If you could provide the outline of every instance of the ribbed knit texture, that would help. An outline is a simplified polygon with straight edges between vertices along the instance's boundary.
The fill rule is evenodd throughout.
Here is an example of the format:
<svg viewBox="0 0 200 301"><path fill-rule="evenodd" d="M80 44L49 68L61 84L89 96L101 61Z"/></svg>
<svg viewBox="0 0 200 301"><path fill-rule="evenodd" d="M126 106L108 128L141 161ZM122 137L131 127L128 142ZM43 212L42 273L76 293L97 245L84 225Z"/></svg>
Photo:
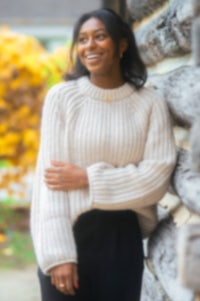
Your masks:
<svg viewBox="0 0 200 301"><path fill-rule="evenodd" d="M36 172L31 211L31 230L38 262L43 271L47 274L51 267L67 262L77 262L76 247L72 231L72 227L78 216L82 213L95 208L110 210L125 209L130 209L137 212L144 236L156 226L156 204L162 197L168 188L170 176L176 160L176 149L168 112L165 103L157 93L151 88L144 88L138 91L134 87L127 83L116 89L104 89L94 86L87 77L83 77L78 80L60 83L51 88L45 99L41 129L41 142ZM66 192L49 191L44 184L44 169L50 166L50 160L74 163L86 169L88 174L89 188Z"/></svg>

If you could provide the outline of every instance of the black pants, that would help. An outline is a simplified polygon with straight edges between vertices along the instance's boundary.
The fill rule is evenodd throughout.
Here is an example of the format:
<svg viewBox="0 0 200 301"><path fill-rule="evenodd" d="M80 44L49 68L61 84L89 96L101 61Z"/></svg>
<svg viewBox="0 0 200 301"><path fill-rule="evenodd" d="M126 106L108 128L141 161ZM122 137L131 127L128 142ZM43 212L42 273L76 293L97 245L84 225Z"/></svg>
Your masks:
<svg viewBox="0 0 200 301"><path fill-rule="evenodd" d="M74 226L74 232L78 253L78 264L79 282L80 288L75 296L67 296L58 291L55 287L51 285L50 277L46 276L39 270L39 277L41 289L42 301L140 301L140 296L143 268L143 251L141 234L136 214L130 210L122 211L111 211L93 210L81 215Z"/></svg>

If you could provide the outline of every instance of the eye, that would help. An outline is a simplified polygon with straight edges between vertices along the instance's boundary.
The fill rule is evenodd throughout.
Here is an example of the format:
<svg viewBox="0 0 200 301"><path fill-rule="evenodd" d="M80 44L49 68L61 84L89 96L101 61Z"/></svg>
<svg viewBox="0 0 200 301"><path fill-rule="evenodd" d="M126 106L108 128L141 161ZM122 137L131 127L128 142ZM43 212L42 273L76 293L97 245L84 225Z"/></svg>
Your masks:
<svg viewBox="0 0 200 301"><path fill-rule="evenodd" d="M85 37L79 37L78 39L78 43L83 44L85 44L86 43L88 39Z"/></svg>
<svg viewBox="0 0 200 301"><path fill-rule="evenodd" d="M106 36L104 35L106 34L98 34L97 36L96 34L96 39L100 41L104 40Z"/></svg>

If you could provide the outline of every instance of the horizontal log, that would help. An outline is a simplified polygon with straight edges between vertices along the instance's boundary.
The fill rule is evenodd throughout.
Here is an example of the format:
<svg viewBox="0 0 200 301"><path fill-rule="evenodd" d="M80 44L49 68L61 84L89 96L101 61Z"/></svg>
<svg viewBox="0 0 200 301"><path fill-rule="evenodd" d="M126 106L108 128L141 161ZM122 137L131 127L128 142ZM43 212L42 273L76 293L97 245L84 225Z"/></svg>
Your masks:
<svg viewBox="0 0 200 301"><path fill-rule="evenodd" d="M191 27L193 16L193 6L192 1L175 0L170 2L168 8L156 17L148 22L143 26L136 31L136 37L137 43L139 47L142 58L146 65L150 66L155 64L159 62L165 58L174 57L190 53L191 51Z"/></svg>
<svg viewBox="0 0 200 301"><path fill-rule="evenodd" d="M171 218L169 218L161 221L155 231L151 236L149 240L149 256L154 268L156 275L158 279L165 291L168 295L171 301L193 301L193 292L190 290L182 286L179 281L177 271L177 252L176 247L177 229L174 224Z"/></svg>
<svg viewBox="0 0 200 301"><path fill-rule="evenodd" d="M141 301L153 301L151 300L157 301L161 301L165 300L166 301L170 301L166 293L162 287L159 281L156 276L157 275L154 275L150 268L145 263L144 269L142 286L141 299Z"/></svg>
<svg viewBox="0 0 200 301"><path fill-rule="evenodd" d="M192 50L194 63L196 66L200 66L200 16L193 21L192 30Z"/></svg>
<svg viewBox="0 0 200 301"><path fill-rule="evenodd" d="M158 1L152 0L127 0L127 8L133 20L133 21L137 21L141 20L145 17L150 15L154 13L154 11L160 7L165 3L168 1L166 0L156 0Z"/></svg>
<svg viewBox="0 0 200 301"><path fill-rule="evenodd" d="M193 7L194 11L194 15L196 16L200 16L200 1L198 0L192 0L193 2L194 9Z"/></svg>
<svg viewBox="0 0 200 301"><path fill-rule="evenodd" d="M199 118L195 120L192 126L190 133L190 137L191 155L191 163L190 165L193 172L197 172L200 173L200 115Z"/></svg>
<svg viewBox="0 0 200 301"><path fill-rule="evenodd" d="M153 86L162 94L169 108L171 114L176 124L191 127L190 135L191 157L190 168L195 172L200 172L200 86L197 79L200 78L200 68L193 66L184 66L162 75L153 75L149 77L148 81L148 85Z"/></svg>
<svg viewBox="0 0 200 301"><path fill-rule="evenodd" d="M192 211L198 214L200 214L200 201L199 203L200 195L200 174L198 173L193 172L190 167L191 163L190 161L191 161L190 155L186 150L180 149L179 152L177 165L172 178L172 184L174 189L186 207Z"/></svg>
<svg viewBox="0 0 200 301"><path fill-rule="evenodd" d="M148 85L154 86L164 97L168 105L170 111L174 119L177 124L191 126L195 119L200 116L200 85L198 84L198 80L200 77L200 68L192 66L183 66L167 73L162 75L155 75L149 76Z"/></svg>
<svg viewBox="0 0 200 301"><path fill-rule="evenodd" d="M191 289L196 293L200 293L200 224L189 224L185 225L179 230L178 235L177 252L178 250L178 273L180 281L182 285Z"/></svg>

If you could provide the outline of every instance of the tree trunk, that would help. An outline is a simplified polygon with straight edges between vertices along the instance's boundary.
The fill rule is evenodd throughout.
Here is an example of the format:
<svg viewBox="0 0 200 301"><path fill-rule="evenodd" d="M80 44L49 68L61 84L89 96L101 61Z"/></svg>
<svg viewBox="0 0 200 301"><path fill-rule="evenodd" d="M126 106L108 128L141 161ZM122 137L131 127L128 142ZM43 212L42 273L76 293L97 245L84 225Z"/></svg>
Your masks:
<svg viewBox="0 0 200 301"><path fill-rule="evenodd" d="M102 3L102 7L104 8L108 8L112 9L120 15L123 19L127 19L128 22L129 15L128 17L128 13L126 9L126 0L103 0Z"/></svg>
<svg viewBox="0 0 200 301"><path fill-rule="evenodd" d="M118 2L120 1L116 0L102 0L102 8L108 8L112 9L117 12L119 11L119 4Z"/></svg>

